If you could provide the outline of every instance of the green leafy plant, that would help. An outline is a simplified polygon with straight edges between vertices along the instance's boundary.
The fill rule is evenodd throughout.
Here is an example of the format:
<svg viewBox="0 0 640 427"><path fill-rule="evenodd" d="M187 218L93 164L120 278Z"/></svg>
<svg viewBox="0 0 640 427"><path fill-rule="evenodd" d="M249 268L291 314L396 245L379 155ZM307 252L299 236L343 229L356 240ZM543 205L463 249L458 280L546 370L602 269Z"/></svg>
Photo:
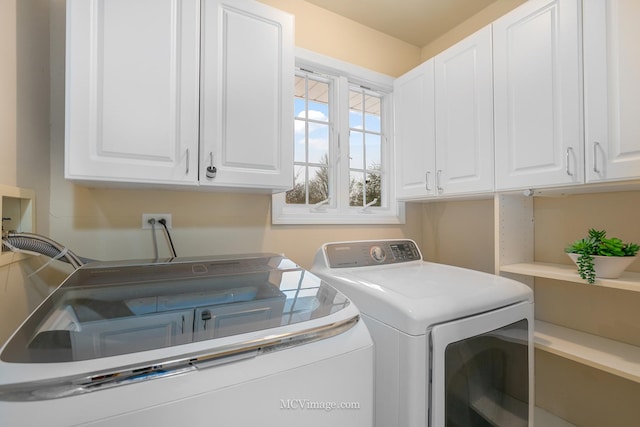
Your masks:
<svg viewBox="0 0 640 427"><path fill-rule="evenodd" d="M640 245L633 243L625 243L620 239L615 237L607 238L605 230L601 230L589 229L587 237L575 241L565 249L565 252L579 254L577 261L578 271L580 277L586 280L591 284L595 283L594 256L615 256L619 257L630 256L635 256L640 249Z"/></svg>

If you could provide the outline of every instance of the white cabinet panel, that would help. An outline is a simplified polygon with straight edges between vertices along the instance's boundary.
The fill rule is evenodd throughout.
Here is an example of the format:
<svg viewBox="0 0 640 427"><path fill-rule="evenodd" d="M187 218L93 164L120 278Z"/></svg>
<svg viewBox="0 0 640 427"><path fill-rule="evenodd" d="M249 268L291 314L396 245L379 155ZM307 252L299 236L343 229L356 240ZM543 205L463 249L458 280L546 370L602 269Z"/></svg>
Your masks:
<svg viewBox="0 0 640 427"><path fill-rule="evenodd" d="M583 183L583 142L581 129L580 40L579 20L580 16L578 0L531 0L493 23L495 114L496 186L498 190L544 186L575 184Z"/></svg>
<svg viewBox="0 0 640 427"><path fill-rule="evenodd" d="M442 196L493 191L493 111L491 40L490 27L486 27L397 79L394 83L397 190L397 197L401 199L415 199Z"/></svg>
<svg viewBox="0 0 640 427"><path fill-rule="evenodd" d="M637 45L640 38L640 28L637 23L640 18L640 3L636 0L584 0L584 66L585 94L585 163L587 182L592 182L640 178L640 70L640 50Z"/></svg>
<svg viewBox="0 0 640 427"><path fill-rule="evenodd" d="M289 15L255 2L210 0L205 0L202 54L201 169L201 184L206 185L241 186L289 189L293 183L293 85L294 73L293 50L293 18ZM205 178L206 168L213 165L217 170L215 178Z"/></svg>
<svg viewBox="0 0 640 427"><path fill-rule="evenodd" d="M89 182L205 185L210 187L241 188L263 191L281 191L289 189L293 182L293 16L252 0L67 0L67 89L65 176L70 179ZM208 178L207 167L216 167L215 178Z"/></svg>
<svg viewBox="0 0 640 427"><path fill-rule="evenodd" d="M265 24L255 16L245 15L232 10L225 10L222 30L223 34L222 85L221 99L225 113L222 130L223 140L229 141L224 152L223 163L232 166L251 166L262 169L276 170L278 165L280 126L280 106L283 101L280 82L282 73L279 24L275 21ZM255 69L255 63L261 64L260 70ZM247 53L255 51L259 58ZM247 118L252 125L247 127Z"/></svg>
<svg viewBox="0 0 640 427"><path fill-rule="evenodd" d="M195 184L197 180L198 113L198 55L199 25L198 4L196 0L131 1L127 0L68 0L67 4L66 125L66 154L65 173L67 178L82 180L108 180L163 183L172 182Z"/></svg>
<svg viewBox="0 0 640 427"><path fill-rule="evenodd" d="M434 76L434 60L429 60L394 81L394 104L396 175L396 195L399 199L406 198L416 198L435 195L435 99Z"/></svg>
<svg viewBox="0 0 640 427"><path fill-rule="evenodd" d="M436 135L436 187L439 194L455 194L493 190L493 110L491 34L491 28L488 26L443 52L435 57Z"/></svg>

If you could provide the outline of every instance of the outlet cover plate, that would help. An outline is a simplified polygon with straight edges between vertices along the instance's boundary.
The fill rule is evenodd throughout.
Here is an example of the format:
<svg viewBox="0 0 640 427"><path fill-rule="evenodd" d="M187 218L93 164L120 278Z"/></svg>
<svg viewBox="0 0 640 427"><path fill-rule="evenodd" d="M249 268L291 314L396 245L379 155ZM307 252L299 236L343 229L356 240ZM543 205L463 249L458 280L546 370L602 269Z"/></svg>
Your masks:
<svg viewBox="0 0 640 427"><path fill-rule="evenodd" d="M172 228L172 215L169 213L142 213L142 229L151 229L152 227L148 220L154 219L156 220L155 227L158 228L163 228L162 224L158 223L160 219L165 219L167 228L170 229Z"/></svg>

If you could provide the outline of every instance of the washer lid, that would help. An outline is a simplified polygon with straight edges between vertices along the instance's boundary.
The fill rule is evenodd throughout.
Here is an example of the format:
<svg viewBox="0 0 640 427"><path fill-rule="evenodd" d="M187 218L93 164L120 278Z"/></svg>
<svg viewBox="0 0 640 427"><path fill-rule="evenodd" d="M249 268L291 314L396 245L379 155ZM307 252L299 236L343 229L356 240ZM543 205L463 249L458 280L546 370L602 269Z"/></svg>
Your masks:
<svg viewBox="0 0 640 427"><path fill-rule="evenodd" d="M350 304L345 296L282 256L271 254L255 254L246 256L171 259L164 261L135 261L91 263L77 270L34 312L8 342L0 354L2 362L27 363L45 363L81 361L157 349L265 330L264 337L269 334L268 330L327 317L342 310ZM215 348L213 341L209 348Z"/></svg>
<svg viewBox="0 0 640 427"><path fill-rule="evenodd" d="M452 266L421 261L413 261L399 264L335 269L329 269L317 264L312 271L325 279L344 293L351 299L361 312L406 333L413 335L423 335L430 326L502 307L523 301L533 301L533 293L529 287L517 281L486 273Z"/></svg>

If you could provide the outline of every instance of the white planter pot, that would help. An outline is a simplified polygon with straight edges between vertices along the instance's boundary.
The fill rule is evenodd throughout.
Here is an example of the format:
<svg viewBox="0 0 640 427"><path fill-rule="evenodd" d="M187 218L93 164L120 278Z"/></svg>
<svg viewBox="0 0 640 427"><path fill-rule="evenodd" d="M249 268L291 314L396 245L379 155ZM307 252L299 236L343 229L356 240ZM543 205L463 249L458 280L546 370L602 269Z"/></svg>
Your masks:
<svg viewBox="0 0 640 427"><path fill-rule="evenodd" d="M594 260L594 268L597 278L608 278L613 279L618 278L629 265L634 262L637 256L614 257L612 256L593 256ZM571 258L577 266L577 260L580 255L581 254L570 253L566 254Z"/></svg>

